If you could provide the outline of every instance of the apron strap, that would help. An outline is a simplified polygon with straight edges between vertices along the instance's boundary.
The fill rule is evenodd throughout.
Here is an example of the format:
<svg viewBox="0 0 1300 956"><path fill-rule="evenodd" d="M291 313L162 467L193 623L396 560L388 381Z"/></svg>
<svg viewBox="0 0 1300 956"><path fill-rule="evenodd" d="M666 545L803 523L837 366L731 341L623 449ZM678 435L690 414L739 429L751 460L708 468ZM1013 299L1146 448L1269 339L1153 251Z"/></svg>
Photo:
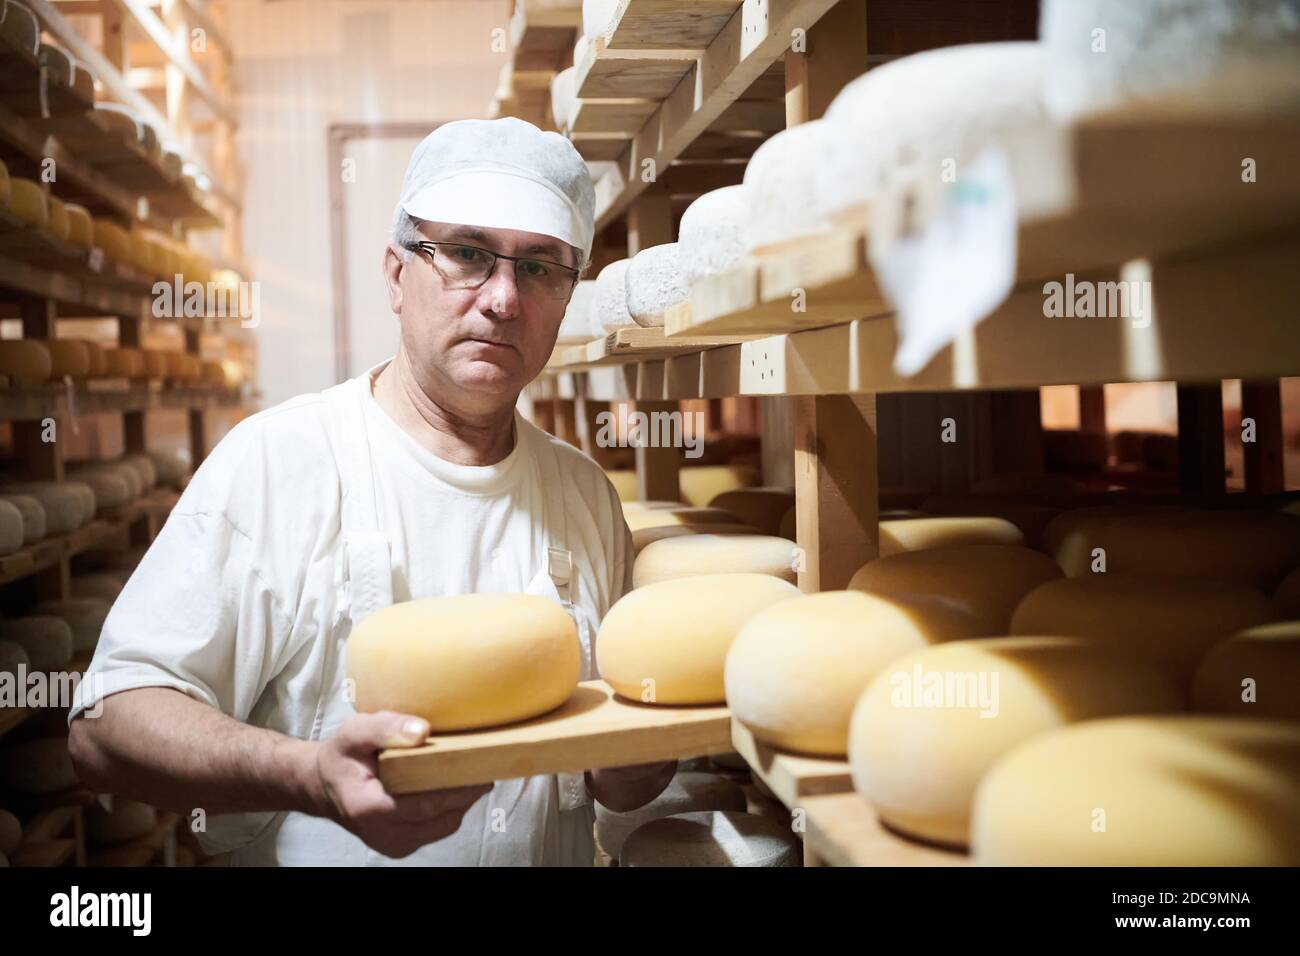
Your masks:
<svg viewBox="0 0 1300 956"><path fill-rule="evenodd" d="M545 473L538 474L544 495L544 525L547 530L546 553L546 570L565 605L572 605L576 596L573 591L574 573L572 555L567 543L567 516L564 501L564 482L558 454L549 436L543 434L530 436L543 450L540 454L546 457L553 480L547 482Z"/></svg>
<svg viewBox="0 0 1300 956"><path fill-rule="evenodd" d="M390 542L379 526L371 452L364 415L362 388L369 388L368 377L345 381L323 392L327 407L328 434L338 467L342 491L341 528L345 547L350 617L354 626L371 613L392 604L392 574Z"/></svg>

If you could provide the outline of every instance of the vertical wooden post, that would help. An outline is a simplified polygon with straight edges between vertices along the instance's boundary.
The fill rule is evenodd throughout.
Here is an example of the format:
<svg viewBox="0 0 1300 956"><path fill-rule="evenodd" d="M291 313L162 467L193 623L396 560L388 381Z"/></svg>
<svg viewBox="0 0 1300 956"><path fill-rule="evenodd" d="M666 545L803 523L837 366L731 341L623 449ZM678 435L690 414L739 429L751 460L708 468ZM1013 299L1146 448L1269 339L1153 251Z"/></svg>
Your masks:
<svg viewBox="0 0 1300 956"><path fill-rule="evenodd" d="M628 257L633 256L644 249L673 241L672 210L669 194L662 182L656 182L648 187L632 204L628 212Z"/></svg>
<svg viewBox="0 0 1300 956"><path fill-rule="evenodd" d="M580 447L580 442L576 420L575 399L555 399L555 436L576 447Z"/></svg>
<svg viewBox="0 0 1300 956"><path fill-rule="evenodd" d="M1253 494L1273 494L1285 490L1285 476L1283 450L1282 407L1279 381L1265 382L1241 382L1241 411L1243 419L1252 419L1254 423L1254 442L1242 442L1244 461L1246 491Z"/></svg>
<svg viewBox="0 0 1300 956"><path fill-rule="evenodd" d="M1107 430L1104 386L1099 385L1079 386L1079 409L1080 431L1091 434L1098 434L1105 435Z"/></svg>
<svg viewBox="0 0 1300 956"><path fill-rule="evenodd" d="M681 449L669 447L646 447L651 435L642 435L635 452L638 499L642 501L664 500L669 501L681 500L680 481ZM635 410L647 417L647 431L654 433L655 414L672 413L679 411L678 402L637 401Z"/></svg>
<svg viewBox="0 0 1300 956"><path fill-rule="evenodd" d="M190 409L188 413L188 423L192 466L196 471L208 453L208 446L205 410L200 407ZM197 327L190 326L184 329L185 352L197 356L199 353L199 343L200 333Z"/></svg>
<svg viewBox="0 0 1300 956"><path fill-rule="evenodd" d="M1225 490L1225 467L1224 424L1221 383L1209 385L1177 385L1177 394L1180 489L1186 493L1222 494Z"/></svg>

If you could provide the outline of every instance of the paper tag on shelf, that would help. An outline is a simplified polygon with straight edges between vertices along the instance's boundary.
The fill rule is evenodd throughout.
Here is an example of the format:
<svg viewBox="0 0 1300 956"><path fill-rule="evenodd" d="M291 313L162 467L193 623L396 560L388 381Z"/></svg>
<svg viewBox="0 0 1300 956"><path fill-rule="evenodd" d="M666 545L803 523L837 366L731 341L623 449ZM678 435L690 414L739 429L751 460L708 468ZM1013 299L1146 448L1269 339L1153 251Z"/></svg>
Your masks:
<svg viewBox="0 0 1300 956"><path fill-rule="evenodd" d="M956 180L939 191L920 185L910 194L896 198L896 204L882 203L872 227L871 262L885 294L896 308L899 343L893 365L899 375L914 375L960 334L990 314L1009 295L1014 283L1017 255L1017 213L1009 162L1002 148L989 147L964 166ZM909 201L923 208L926 214L909 217L897 206Z"/></svg>
<svg viewBox="0 0 1300 956"><path fill-rule="evenodd" d="M89 252L88 259L88 266L92 271L98 272L102 271L104 263L104 253L102 249L98 247L92 247Z"/></svg>
<svg viewBox="0 0 1300 956"><path fill-rule="evenodd" d="M48 81L49 75L47 66L42 64L39 71L38 92L39 105L41 118L44 120L50 119L50 113L48 99Z"/></svg>

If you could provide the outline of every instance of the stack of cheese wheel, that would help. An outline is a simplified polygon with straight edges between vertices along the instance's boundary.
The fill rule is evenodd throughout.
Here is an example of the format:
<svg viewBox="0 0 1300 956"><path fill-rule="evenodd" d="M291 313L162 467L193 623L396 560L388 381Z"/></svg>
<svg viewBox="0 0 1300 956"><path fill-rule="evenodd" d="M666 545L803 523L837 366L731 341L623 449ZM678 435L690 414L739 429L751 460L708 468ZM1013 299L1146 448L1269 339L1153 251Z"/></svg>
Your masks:
<svg viewBox="0 0 1300 956"><path fill-rule="evenodd" d="M711 773L683 771L676 773L668 786L657 798L637 809L626 812L615 812L598 803L595 807L595 837L600 848L613 859L619 859L626 838L639 827L655 819L681 813L717 810L746 810L746 799L739 785L723 776Z"/></svg>
<svg viewBox="0 0 1300 956"><path fill-rule="evenodd" d="M25 339L0 339L0 373L7 377L10 385L17 388L33 388L45 383L51 377L52 361L49 351L43 343Z"/></svg>
<svg viewBox="0 0 1300 956"><path fill-rule="evenodd" d="M153 487L158 481L157 469L151 457L143 452L123 456L118 463L134 472L138 476L143 491Z"/></svg>
<svg viewBox="0 0 1300 956"><path fill-rule="evenodd" d="M1090 576L1099 559L1095 549L1103 549L1106 573L1141 574L1155 572L1245 584L1271 593L1289 570L1300 564L1300 518L1280 512L1226 511L1152 511L1145 513L1103 507L1064 512L1051 522L1045 534L1047 545L1068 577Z"/></svg>
<svg viewBox="0 0 1300 956"><path fill-rule="evenodd" d="M757 738L781 749L826 756L843 756L847 751L850 716L864 689L881 670L900 657L939 642L980 636L974 619L939 602L900 599L852 591L829 591L784 601L755 614L745 623L727 655L725 671L726 698L734 719L743 723Z"/></svg>
<svg viewBox="0 0 1300 956"><path fill-rule="evenodd" d="M1051 505L1012 499L1004 499L999 496L943 496L926 497L920 504L920 511L937 516L984 517L1001 518L1016 526L1023 536L1026 545L1038 549L1043 549L1045 529L1061 510Z"/></svg>
<svg viewBox="0 0 1300 956"><path fill-rule="evenodd" d="M1147 716L1089 721L1037 737L1009 754L987 774L976 793L971 820L971 847L976 864L1015 866L1300 866L1300 725L1292 722L1223 717Z"/></svg>
<svg viewBox="0 0 1300 956"><path fill-rule="evenodd" d="M800 595L795 586L774 576L759 574L714 574L701 577L678 578L635 589L624 596L607 612L599 631L596 648L598 671L617 693L629 700L669 705L715 703L725 700L724 670L727 651L746 620L768 606Z"/></svg>
<svg viewBox="0 0 1300 956"><path fill-rule="evenodd" d="M42 795L56 793L78 786L78 780L69 755L67 737L42 737L8 744L0 755L0 785L11 792L27 795Z"/></svg>
<svg viewBox="0 0 1300 956"><path fill-rule="evenodd" d="M592 309L596 288L596 280L580 280L575 287L566 309L557 338L557 344L570 344L585 343L602 334L603 330L593 329L592 316Z"/></svg>
<svg viewBox="0 0 1300 956"><path fill-rule="evenodd" d="M1084 640L1056 637L1020 637L960 641L929 648L894 661L873 680L853 710L848 750L855 788L870 801L884 822L907 834L941 844L962 846L967 843L971 802L980 780L1003 755L1031 737L1071 722L1118 715L1179 712L1185 707L1183 695L1163 672L1095 648Z"/></svg>
<svg viewBox="0 0 1300 956"><path fill-rule="evenodd" d="M620 500L626 503L635 501L638 495L636 473L627 469L606 469L605 474L614 488Z"/></svg>
<svg viewBox="0 0 1300 956"><path fill-rule="evenodd" d="M1300 98L1300 79L1294 67L1300 56L1300 18L1293 0L1167 0L1157 5L1111 0L1048 0L1043 4L1041 36L1053 69L1047 72L1046 98L1054 116L1067 120L1117 110L1148 110L1165 118L1172 112L1202 113L1209 111L1235 117L1245 112L1292 111ZM1098 36L1105 37L1104 56L1096 50Z"/></svg>
<svg viewBox="0 0 1300 956"><path fill-rule="evenodd" d="M1300 721L1300 620L1251 627L1239 632L1214 645L1199 665L1193 679L1193 707L1197 712L1273 718Z"/></svg>
<svg viewBox="0 0 1300 956"><path fill-rule="evenodd" d="M106 259L116 265L133 266L130 233L116 222L103 218L95 218L93 222L93 237L94 245L102 250Z"/></svg>
<svg viewBox="0 0 1300 956"><path fill-rule="evenodd" d="M670 526L695 526L725 524L740 524L739 520L732 514L721 509L680 506L673 506L665 508L643 508L624 512L625 520L630 530L635 531L646 528Z"/></svg>
<svg viewBox="0 0 1300 956"><path fill-rule="evenodd" d="M168 371L167 353L156 349L142 349L140 351L143 368L143 377L151 381L161 381L167 377Z"/></svg>
<svg viewBox="0 0 1300 956"><path fill-rule="evenodd" d="M884 556L902 552L954 546L987 544L1004 545L1024 545L1024 537L1016 526L1002 517L919 517L900 520L883 520L879 522L880 554Z"/></svg>
<svg viewBox="0 0 1300 956"><path fill-rule="evenodd" d="M724 273L736 266L746 256L745 225L748 214L746 194L743 185L732 185L711 191L694 200L683 213L679 228L679 259L688 284L693 284L708 276Z"/></svg>
<svg viewBox="0 0 1300 956"><path fill-rule="evenodd" d="M607 332L636 325L627 308L625 280L630 260L625 258L611 263L601 270L596 279L595 293L592 305L593 328Z"/></svg>
<svg viewBox="0 0 1300 956"><path fill-rule="evenodd" d="M199 380L203 385L218 389L224 389L226 385L226 378L225 371L221 363L216 361L202 360L200 364Z"/></svg>
<svg viewBox="0 0 1300 956"><path fill-rule="evenodd" d="M938 181L933 173L945 159L956 160L959 176L963 166L1007 130L1045 119L1042 93L1044 62L1038 43L1012 42L953 46L903 57L863 74L840 90L823 117L832 130L824 139L814 179L817 213L829 217L842 216L870 201L900 166L911 163L917 174Z"/></svg>
<svg viewBox="0 0 1300 956"><path fill-rule="evenodd" d="M733 513L741 522L756 528L764 534L787 536L781 533L783 519L793 506L795 497L792 489L763 487L754 487L725 491L713 497L708 503L709 507Z"/></svg>
<svg viewBox="0 0 1300 956"><path fill-rule="evenodd" d="M741 465L724 465L720 466L694 466L680 469L679 480L682 499L688 504L694 506L704 506L724 492L740 488L746 488L758 485L758 471L753 467Z"/></svg>
<svg viewBox="0 0 1300 956"><path fill-rule="evenodd" d="M139 838L153 830L157 823L157 815L154 808L146 804L119 796L112 796L111 809L107 810L97 801L91 804L86 814L86 835L88 840L97 845L112 845Z"/></svg>
<svg viewBox="0 0 1300 956"><path fill-rule="evenodd" d="M1043 583L1061 577L1055 563L1041 553L1016 545L966 545L896 553L867 563L851 579L849 588L894 597L939 600L974 617L983 635L1007 635L1013 614L1022 598ZM1052 633L1051 629L1040 630L1034 633Z"/></svg>
<svg viewBox="0 0 1300 956"><path fill-rule="evenodd" d="M91 248L94 244L94 231L93 220L88 210L83 206L76 204L69 203L64 206L68 220L68 229L67 242L82 248Z"/></svg>
<svg viewBox="0 0 1300 956"><path fill-rule="evenodd" d="M113 378L124 378L134 380L139 380L145 378L145 368L143 354L140 349L132 347L105 348L106 376Z"/></svg>
<svg viewBox="0 0 1300 956"><path fill-rule="evenodd" d="M107 365L104 346L88 340L81 340L87 351L90 366L88 374L89 378L101 378L106 375Z"/></svg>
<svg viewBox="0 0 1300 956"><path fill-rule="evenodd" d="M573 693L581 676L583 651L573 619L556 603L540 596L517 594L469 594L404 602L372 613L357 625L348 640L347 659L348 675L355 681L358 711L390 710L425 718L436 733L504 724L533 717L562 705Z"/></svg>
<svg viewBox="0 0 1300 956"><path fill-rule="evenodd" d="M72 467L68 469L69 476L90 486L95 495L96 510L104 510L119 508L131 502L138 494L135 476L122 468L103 463Z"/></svg>
<svg viewBox="0 0 1300 956"><path fill-rule="evenodd" d="M830 225L816 204L814 164L827 148L826 139L833 134L831 127L825 120L815 119L788 128L772 136L759 146L746 165L743 183L748 214L745 226L745 244L751 254L761 254L774 251L826 231Z"/></svg>
<svg viewBox="0 0 1300 956"><path fill-rule="evenodd" d="M48 209L47 194L38 183L21 177L12 177L10 181L10 191L8 206L11 213L24 223L40 229L46 228L48 223Z"/></svg>
<svg viewBox="0 0 1300 956"><path fill-rule="evenodd" d="M0 674L7 674L18 676L20 667L30 671L32 668L30 656L22 645L12 640L0 639Z"/></svg>
<svg viewBox="0 0 1300 956"><path fill-rule="evenodd" d="M626 271L625 284L626 306L631 319L640 327L663 327L665 313L671 308L685 301L689 295L689 287L679 261L679 245L672 242L646 248L637 253L630 261Z"/></svg>
<svg viewBox="0 0 1300 956"><path fill-rule="evenodd" d="M1 486L5 494L18 494L36 499L44 511L46 535L66 534L81 527L93 517L96 505L93 491L89 486L77 481L54 482L44 481L4 481Z"/></svg>
<svg viewBox="0 0 1300 956"><path fill-rule="evenodd" d="M188 459L176 452L167 452L155 450L150 450L147 455L155 467L158 483L175 486L188 475L190 470Z"/></svg>
<svg viewBox="0 0 1300 956"><path fill-rule="evenodd" d="M29 545L39 541L46 536L46 521L44 509L36 498L25 494L0 494L0 502L8 503L18 510L22 519L23 535L22 545Z"/></svg>
<svg viewBox="0 0 1300 956"><path fill-rule="evenodd" d="M25 533L22 512L12 503L5 501L0 501L0 555L7 555L16 552L23 546Z"/></svg>
<svg viewBox="0 0 1300 956"><path fill-rule="evenodd" d="M648 544L637 554L634 565L633 586L638 589L655 583L692 576L739 573L770 575L795 584L800 554L796 545L787 538L764 535L694 534L660 539Z"/></svg>
<svg viewBox="0 0 1300 956"><path fill-rule="evenodd" d="M0 639L18 644L26 651L32 670L45 671L57 670L67 664L75 654L73 630L68 622L59 617L40 614L0 620Z"/></svg>
<svg viewBox="0 0 1300 956"><path fill-rule="evenodd" d="M110 603L96 598L83 597L55 600L38 603L33 609L34 614L41 616L51 616L63 619L71 629L74 651L78 653L93 651L99 639L104 622L110 610Z"/></svg>
<svg viewBox="0 0 1300 956"><path fill-rule="evenodd" d="M55 196L51 195L47 197L47 221L45 229L50 236L61 242L66 241L69 231L69 220L64 203Z"/></svg>
<svg viewBox="0 0 1300 956"><path fill-rule="evenodd" d="M1246 586L1219 581L1162 575L1127 575L1109 572L1084 578L1069 578L1045 583L1027 595L1016 610L1011 626L1011 634L1056 634L1080 637L1136 660L1146 660L1162 668L1185 687L1207 650L1226 635L1277 619L1276 605L1263 594Z"/></svg>
<svg viewBox="0 0 1300 956"><path fill-rule="evenodd" d="M42 343L50 353L51 361L50 380L72 379L84 379L90 373L91 361L89 349L85 342L73 339L43 339Z"/></svg>
<svg viewBox="0 0 1300 956"><path fill-rule="evenodd" d="M761 816L735 811L707 811L687 813L662 818L643 825L629 836L620 855L620 865L628 867L796 867L801 865L802 853L801 844L788 825Z"/></svg>
<svg viewBox="0 0 1300 956"><path fill-rule="evenodd" d="M633 554L637 555L652 543L665 539L698 534L721 535L759 535L759 530L747 525L732 523L704 523L700 524L678 524L654 525L639 527L632 531Z"/></svg>

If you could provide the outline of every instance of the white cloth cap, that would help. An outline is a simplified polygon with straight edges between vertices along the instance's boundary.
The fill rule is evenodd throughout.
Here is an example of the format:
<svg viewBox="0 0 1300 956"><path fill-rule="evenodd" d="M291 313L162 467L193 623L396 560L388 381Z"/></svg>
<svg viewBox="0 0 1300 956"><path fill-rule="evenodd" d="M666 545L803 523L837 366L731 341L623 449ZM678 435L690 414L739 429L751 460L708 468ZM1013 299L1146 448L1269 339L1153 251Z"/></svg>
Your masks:
<svg viewBox="0 0 1300 956"><path fill-rule="evenodd" d="M399 208L417 219L492 228L511 229L551 236L582 250L583 261L589 260L593 242L595 195L587 165L570 141L556 132L544 132L534 125L512 116L491 120L460 120L440 125L415 148L404 178Z"/></svg>

